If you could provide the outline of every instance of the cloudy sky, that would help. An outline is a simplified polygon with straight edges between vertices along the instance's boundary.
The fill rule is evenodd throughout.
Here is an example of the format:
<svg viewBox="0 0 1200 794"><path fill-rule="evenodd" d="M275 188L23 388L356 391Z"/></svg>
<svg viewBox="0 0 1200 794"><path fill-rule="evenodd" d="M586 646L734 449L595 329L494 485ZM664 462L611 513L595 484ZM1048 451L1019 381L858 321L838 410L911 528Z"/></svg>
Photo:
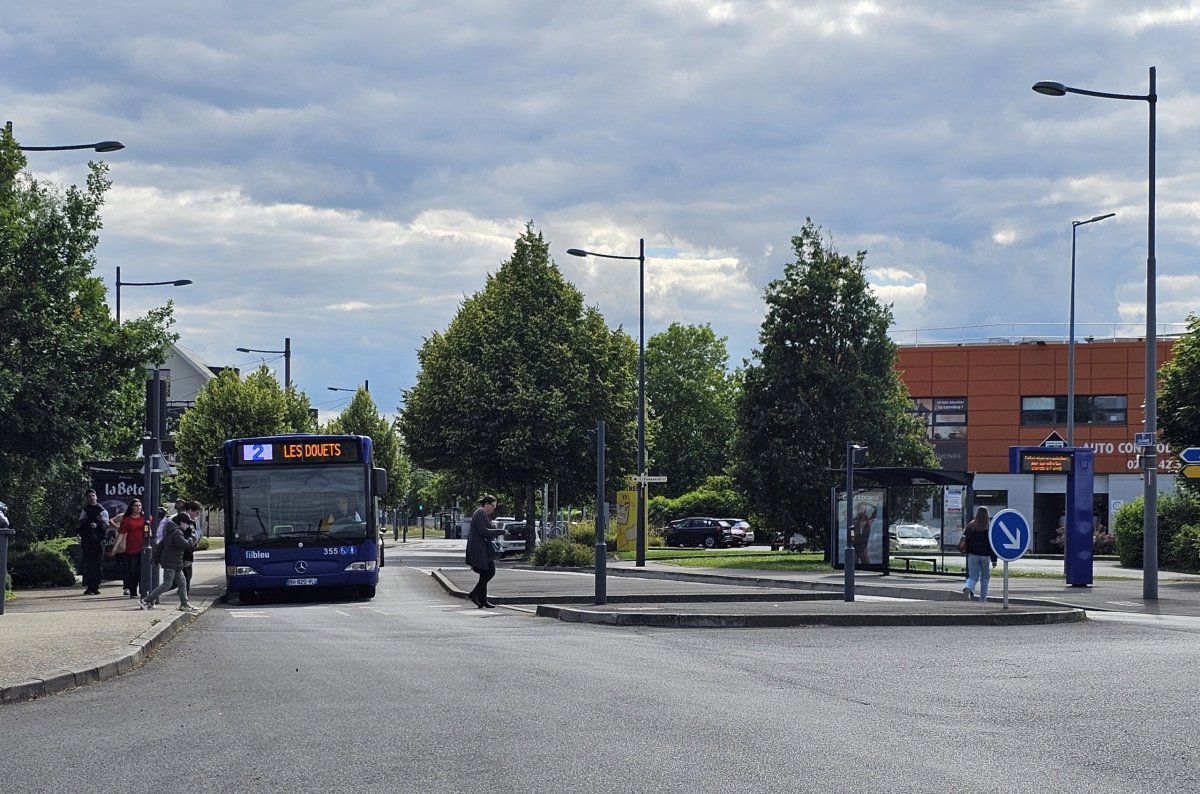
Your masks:
<svg viewBox="0 0 1200 794"><path fill-rule="evenodd" d="M416 350L510 255L527 219L546 235L560 269L615 326L638 333L637 264L566 256L571 246L631 256L646 239L646 331L651 336L672 322L707 323L728 339L732 366L752 355L763 313L762 290L791 260L790 238L810 216L844 253L866 250L871 284L894 309L897 342L1012 336L1066 337L1072 222L1114 211L1117 217L1078 229L1077 323L1080 336L1139 335L1146 307L1148 102L1034 94L1039 79L1105 92L1146 95L1150 65L1157 67L1157 278L1159 332L1173 330L1200 306L1200 91L1200 0L987 0L760 0L426 0L196 0L192 2L43 0L8 4L0 28L0 96L23 145L53 145L116 138L128 148L105 156L113 181L97 260L111 290L117 265L125 282L192 278L192 287L122 289L123 317L175 298L180 339L212 365L283 368L281 356L237 353L235 347L293 349L292 378L328 417L352 396L326 390L367 382L381 410L394 413L417 374ZM79 152L30 154L30 172L64 184L83 180Z"/></svg>

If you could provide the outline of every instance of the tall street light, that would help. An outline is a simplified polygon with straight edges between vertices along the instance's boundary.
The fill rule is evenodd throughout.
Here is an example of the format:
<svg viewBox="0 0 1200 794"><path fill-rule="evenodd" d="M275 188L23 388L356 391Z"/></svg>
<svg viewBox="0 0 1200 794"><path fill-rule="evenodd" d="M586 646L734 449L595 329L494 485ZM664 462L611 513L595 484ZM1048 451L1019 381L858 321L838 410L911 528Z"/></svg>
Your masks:
<svg viewBox="0 0 1200 794"><path fill-rule="evenodd" d="M359 387L353 388L328 386L328 390L338 392L338 391L351 392L357 392ZM363 385L361 388L369 394L369 380L364 380Z"/></svg>
<svg viewBox="0 0 1200 794"><path fill-rule="evenodd" d="M109 140L86 144L55 146L17 146L22 151L35 151L39 152L52 151L91 150L101 153L116 151L125 148L124 144L118 141ZM5 125L10 136L12 131L12 122L8 121Z"/></svg>
<svg viewBox="0 0 1200 794"><path fill-rule="evenodd" d="M290 337L286 337L285 340L284 350L278 350L254 349L242 347L235 348L238 352L251 353L281 354L284 356L285 368L285 391L291 389L292 381L291 382L290 368L291 350Z"/></svg>
<svg viewBox="0 0 1200 794"><path fill-rule="evenodd" d="M580 257L593 256L603 258L621 260L635 260L639 262L639 351L638 374L639 389L637 433L637 479L636 560L635 566L645 567L645 541L646 537L645 516L646 505L645 456L645 347L644 312L645 299L644 280L645 267L644 238L639 240L639 256L624 256L599 253L573 248L567 250L567 254Z"/></svg>
<svg viewBox="0 0 1200 794"><path fill-rule="evenodd" d="M193 281L189 279L181 279L164 281L142 282L130 282L121 280L121 267L117 265L116 270L115 292L116 300L116 319L119 326L121 322L121 290L122 286L172 286L179 287L193 284Z"/></svg>
<svg viewBox="0 0 1200 794"><path fill-rule="evenodd" d="M1067 446L1074 448L1075 401L1075 295L1076 273L1076 229L1080 226L1101 221L1115 216L1114 212L1081 221L1077 220L1072 221L1072 237L1070 283L1069 336L1067 371Z"/></svg>
<svg viewBox="0 0 1200 794"><path fill-rule="evenodd" d="M1145 101L1149 107L1147 266L1146 289L1145 416L1144 429L1156 443L1157 437L1156 368L1156 283L1155 234L1155 150L1156 128L1156 66L1149 68L1149 90L1147 95L1132 95L1093 91L1069 87L1057 82L1041 81L1032 85L1033 91L1050 96L1063 96L1068 93L1122 100ZM1157 444L1153 443L1141 453L1144 478L1143 598L1156 600L1158 596L1157 467Z"/></svg>

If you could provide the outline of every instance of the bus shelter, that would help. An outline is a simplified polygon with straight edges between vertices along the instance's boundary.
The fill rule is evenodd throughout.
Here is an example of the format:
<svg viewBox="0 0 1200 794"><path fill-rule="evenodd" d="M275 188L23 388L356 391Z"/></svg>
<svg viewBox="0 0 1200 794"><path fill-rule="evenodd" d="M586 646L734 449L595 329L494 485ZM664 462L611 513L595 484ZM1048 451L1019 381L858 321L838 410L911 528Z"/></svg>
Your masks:
<svg viewBox="0 0 1200 794"><path fill-rule="evenodd" d="M945 573L948 560L961 566L963 557L956 549L966 521L970 519L971 491L974 473L912 467L864 467L854 469L853 515L849 530L853 533L851 546L856 568L886 573L892 571ZM844 569L847 540L846 488L835 487L831 494L831 540L833 565L837 569Z"/></svg>

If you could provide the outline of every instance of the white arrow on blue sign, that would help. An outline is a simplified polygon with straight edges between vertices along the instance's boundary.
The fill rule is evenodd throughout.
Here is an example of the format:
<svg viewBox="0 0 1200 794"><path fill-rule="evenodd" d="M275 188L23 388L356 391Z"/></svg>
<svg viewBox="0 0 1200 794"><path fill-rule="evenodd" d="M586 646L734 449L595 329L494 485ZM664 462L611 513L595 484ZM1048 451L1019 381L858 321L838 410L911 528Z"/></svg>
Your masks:
<svg viewBox="0 0 1200 794"><path fill-rule="evenodd" d="M999 559L1009 562L1019 559L1029 550L1032 538L1032 533L1028 522L1020 512L1012 509L1006 509L997 513L992 519L989 529L989 541L993 551Z"/></svg>
<svg viewBox="0 0 1200 794"><path fill-rule="evenodd" d="M1178 456L1182 462L1190 464L1196 464L1200 463L1200 447L1190 447L1182 450Z"/></svg>

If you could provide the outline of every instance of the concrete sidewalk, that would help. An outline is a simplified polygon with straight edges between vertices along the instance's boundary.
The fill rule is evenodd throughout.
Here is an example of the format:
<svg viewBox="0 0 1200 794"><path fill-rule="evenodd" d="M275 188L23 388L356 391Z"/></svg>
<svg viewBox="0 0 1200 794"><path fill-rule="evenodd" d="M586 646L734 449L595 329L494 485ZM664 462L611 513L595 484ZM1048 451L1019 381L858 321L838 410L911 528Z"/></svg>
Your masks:
<svg viewBox="0 0 1200 794"><path fill-rule="evenodd" d="M121 581L105 581L100 596L81 596L81 586L17 591L17 598L7 603L0 621L0 703L29 700L102 680L127 672L141 664L153 650L194 619L196 615L177 611L178 597L174 591L164 594L155 610L140 610L137 600L121 595ZM196 552L190 603L203 612L224 592L223 550Z"/></svg>

